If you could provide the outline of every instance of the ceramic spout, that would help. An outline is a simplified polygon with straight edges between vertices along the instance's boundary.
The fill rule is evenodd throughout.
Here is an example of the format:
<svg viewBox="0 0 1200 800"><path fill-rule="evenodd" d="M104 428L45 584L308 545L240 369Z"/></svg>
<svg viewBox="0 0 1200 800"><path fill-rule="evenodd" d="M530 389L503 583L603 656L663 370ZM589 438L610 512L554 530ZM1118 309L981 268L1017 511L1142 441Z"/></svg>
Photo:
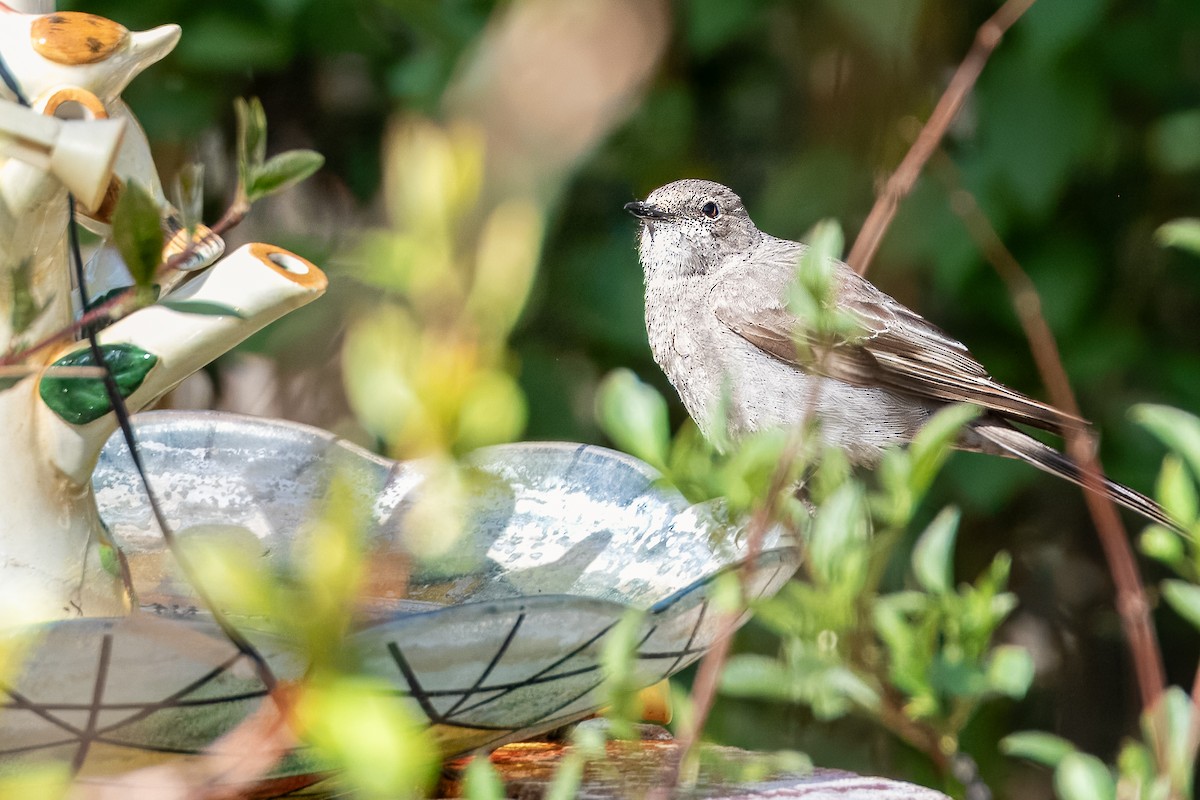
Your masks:
<svg viewBox="0 0 1200 800"><path fill-rule="evenodd" d="M97 338L116 374L129 411L134 412L149 405L181 381L268 324L323 294L327 284L324 274L310 262L283 249L265 244L248 244L228 255L207 271L168 296L169 305L159 303L133 313L101 331ZM116 428L116 421L103 388L93 379L94 391L79 391L79 379L57 379L45 373L39 385L44 432L43 444L60 470L73 481L86 484L103 443ZM55 364L73 366L92 364L89 346L79 342L59 355Z"/></svg>

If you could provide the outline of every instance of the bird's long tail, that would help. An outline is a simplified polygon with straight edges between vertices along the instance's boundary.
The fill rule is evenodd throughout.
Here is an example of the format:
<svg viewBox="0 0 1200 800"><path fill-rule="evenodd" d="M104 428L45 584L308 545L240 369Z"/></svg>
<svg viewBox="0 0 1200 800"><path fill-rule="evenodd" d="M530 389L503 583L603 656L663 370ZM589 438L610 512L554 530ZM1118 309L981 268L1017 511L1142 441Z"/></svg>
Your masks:
<svg viewBox="0 0 1200 800"><path fill-rule="evenodd" d="M1079 466L1066 455L1022 432L1005 424L982 422L971 427L971 431L996 449L991 452L1020 459L1044 471L1088 489ZM1149 520L1177 531L1183 532L1181 526L1169 517L1161 506L1150 498L1124 485L1103 477L1101 481L1103 494L1115 502L1141 515Z"/></svg>

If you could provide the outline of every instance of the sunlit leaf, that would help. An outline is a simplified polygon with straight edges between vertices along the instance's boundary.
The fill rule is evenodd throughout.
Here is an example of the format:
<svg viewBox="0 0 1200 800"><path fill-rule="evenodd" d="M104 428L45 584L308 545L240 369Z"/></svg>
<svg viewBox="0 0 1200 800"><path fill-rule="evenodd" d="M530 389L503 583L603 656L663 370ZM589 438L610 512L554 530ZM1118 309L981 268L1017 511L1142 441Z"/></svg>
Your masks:
<svg viewBox="0 0 1200 800"><path fill-rule="evenodd" d="M936 594L943 594L951 591L953 587L953 569L954 545L957 529L961 515L957 509L948 508L941 511L929 525L918 540L912 555L912 566L918 582L925 589Z"/></svg>
<svg viewBox="0 0 1200 800"><path fill-rule="evenodd" d="M663 397L654 388L643 382L629 369L618 369L610 373L602 382L597 393L596 405L598 421L605 432L618 447L661 469L666 465L670 437L667 404Z"/></svg>
<svg viewBox="0 0 1200 800"><path fill-rule="evenodd" d="M1150 404L1138 404L1132 409L1131 416L1136 422L1146 428L1169 448L1179 454L1188 465L1194 478L1200 478L1200 419L1194 415L1182 410L1166 406Z"/></svg>
<svg viewBox="0 0 1200 800"><path fill-rule="evenodd" d="M1156 495L1171 518L1186 527L1196 521L1200 503L1197 494L1196 485L1180 458L1174 454L1169 454L1163 461L1156 488Z"/></svg>
<svg viewBox="0 0 1200 800"><path fill-rule="evenodd" d="M579 795L579 789L582 782L585 763L583 758L578 751L570 752L560 760L552 782L544 796L544 800L575 800Z"/></svg>
<svg viewBox="0 0 1200 800"><path fill-rule="evenodd" d="M1162 582L1161 586L1163 597L1173 609L1193 625L1200 629L1200 586L1195 584L1175 579L1167 579Z"/></svg>
<svg viewBox="0 0 1200 800"><path fill-rule="evenodd" d="M856 483L847 483L830 497L819 509L809 539L810 568L821 581L851 593L861 586L866 577L867 545L867 523L861 487Z"/></svg>
<svg viewBox="0 0 1200 800"><path fill-rule="evenodd" d="M1023 758L1050 767L1055 767L1068 755L1076 751L1075 746L1070 742L1054 734L1036 731L1025 731L1008 735L1000 741L999 748L1002 753L1015 758Z"/></svg>
<svg viewBox="0 0 1200 800"><path fill-rule="evenodd" d="M721 693L735 697L752 697L767 700L774 700L792 702L797 699L792 686L792 677L788 670L779 660L765 655L749 653L743 653L730 656L721 673Z"/></svg>
<svg viewBox="0 0 1200 800"><path fill-rule="evenodd" d="M252 172L264 163L266 150L266 116L261 102L256 96L248 100L241 98L235 99L235 109L237 120L237 143L239 184L244 194L248 193Z"/></svg>
<svg viewBox="0 0 1200 800"><path fill-rule="evenodd" d="M1078 752L1072 752L1063 756L1055 771L1054 780L1054 787L1061 800L1115 800L1116 790L1114 778L1106 765L1096 757Z"/></svg>
<svg viewBox="0 0 1200 800"><path fill-rule="evenodd" d="M193 239L197 227L203 220L204 164L196 162L191 162L181 167L175 177L173 184L174 201L180 213L181 218L189 239Z"/></svg>
<svg viewBox="0 0 1200 800"><path fill-rule="evenodd" d="M1186 549L1183 539L1174 531L1159 525L1150 525L1143 531L1138 540L1140 550L1146 555L1176 569L1182 566L1186 557Z"/></svg>
<svg viewBox="0 0 1200 800"><path fill-rule="evenodd" d="M987 667L987 677L990 688L1007 696L1016 699L1023 698L1032 684L1035 674L1035 666L1031 655L1026 649L1012 645L999 645L992 650Z"/></svg>
<svg viewBox="0 0 1200 800"><path fill-rule="evenodd" d="M963 427L980 414L980 408L967 404L953 404L936 412L916 435L908 448L911 459L911 471L909 477L910 489L918 498L925 492L944 462Z"/></svg>
<svg viewBox="0 0 1200 800"><path fill-rule="evenodd" d="M605 716L609 721L611 731L616 738L631 739L636 738L636 723L640 717L640 706L637 694L639 687L636 670L636 653L639 641L643 633L643 614L636 610L625 614L617 624L605 637L601 655L601 668L604 679L602 689L605 700Z"/></svg>
<svg viewBox="0 0 1200 800"><path fill-rule="evenodd" d="M137 286L141 288L149 288L153 283L157 268L161 262L164 238L160 221L160 210L158 204L150 193L136 181L129 181L121 192L113 215L112 228L112 241L125 263Z"/></svg>
<svg viewBox="0 0 1200 800"><path fill-rule="evenodd" d="M437 775L441 760L431 736L389 684L369 678L341 678L308 685L296 707L296 717L307 739L321 754L335 763L355 789L355 796L369 800L423 797Z"/></svg>
<svg viewBox="0 0 1200 800"><path fill-rule="evenodd" d="M458 411L458 420L455 432L456 447L460 452L483 446L513 441L519 437L527 422L527 406L525 396L516 380L508 373L498 370L485 370L477 374L469 392L464 396Z"/></svg>
<svg viewBox="0 0 1200 800"><path fill-rule="evenodd" d="M1129 739L1123 744L1117 758L1117 765L1122 784L1132 781L1143 786L1148 786L1156 781L1158 772L1154 757L1147 746L1140 741Z"/></svg>
<svg viewBox="0 0 1200 800"><path fill-rule="evenodd" d="M463 799L468 800L502 800L506 796L502 780L486 755L478 755L471 760L463 774Z"/></svg>
<svg viewBox="0 0 1200 800"><path fill-rule="evenodd" d="M298 149L277 154L260 166L250 166L246 187L247 199L252 202L285 189L307 178L321 168L325 160L323 155L311 150Z"/></svg>
<svg viewBox="0 0 1200 800"><path fill-rule="evenodd" d="M1186 251L1195 255L1200 255L1200 219L1186 218L1166 223L1158 228L1155 235L1157 243L1165 247L1172 247Z"/></svg>
<svg viewBox="0 0 1200 800"><path fill-rule="evenodd" d="M1157 704L1142 714L1141 725L1145 739L1154 751L1165 756L1171 784L1178 789L1174 796L1183 797L1190 794L1190 788L1195 767L1195 754L1192 744L1192 717L1196 712L1192 700L1183 689L1177 686L1172 686L1162 693Z"/></svg>
<svg viewBox="0 0 1200 800"><path fill-rule="evenodd" d="M536 205L526 200L510 200L497 207L489 216L480 234L475 259L475 272L468 302L478 319L494 330L496 335L506 335L524 307L536 270L543 231L542 215Z"/></svg>
<svg viewBox="0 0 1200 800"><path fill-rule="evenodd" d="M0 798L15 800L19 798L38 798L42 800L56 800L67 797L72 789L72 776L67 763L44 762L24 764L20 768L0 777Z"/></svg>
<svg viewBox="0 0 1200 800"><path fill-rule="evenodd" d="M217 606L234 616L264 619L273 617L277 595L276 586L260 566L264 553L263 545L256 535L247 528L234 525L195 525L177 531L176 535L183 552L201 584L207 588Z"/></svg>

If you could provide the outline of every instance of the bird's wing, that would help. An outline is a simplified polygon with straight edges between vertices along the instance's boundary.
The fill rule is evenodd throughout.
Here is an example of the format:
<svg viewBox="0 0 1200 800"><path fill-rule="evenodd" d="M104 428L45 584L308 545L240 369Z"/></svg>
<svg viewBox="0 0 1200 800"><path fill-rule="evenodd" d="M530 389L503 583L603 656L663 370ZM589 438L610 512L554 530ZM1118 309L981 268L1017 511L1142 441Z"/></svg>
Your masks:
<svg viewBox="0 0 1200 800"><path fill-rule="evenodd" d="M1015 421L1059 433L1065 428L1086 422L1017 392L994 380L962 344L889 296L839 262L837 266L838 304L854 330L835 333L815 332L788 308L787 299L802 246L791 248L779 246L758 249L752 258L724 269L711 294L713 312L723 324L761 350L804 371L833 378L855 386L885 388L898 394L945 402L970 402Z"/></svg>

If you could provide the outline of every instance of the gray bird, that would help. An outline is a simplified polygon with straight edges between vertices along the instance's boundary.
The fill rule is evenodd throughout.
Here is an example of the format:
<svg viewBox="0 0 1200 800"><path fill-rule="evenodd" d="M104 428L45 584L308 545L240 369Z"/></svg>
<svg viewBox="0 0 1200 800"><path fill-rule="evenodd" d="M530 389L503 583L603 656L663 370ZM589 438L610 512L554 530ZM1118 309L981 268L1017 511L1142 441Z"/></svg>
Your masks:
<svg viewBox="0 0 1200 800"><path fill-rule="evenodd" d="M972 357L966 347L838 261L833 274L835 305L857 328L852 335L817 334L788 308L788 297L805 245L768 235L757 228L735 192L713 181L680 180L654 190L645 201L627 203L625 209L640 219L639 253L644 272L647 334L653 354L706 438L721 430L734 439L759 430L798 425L811 413L819 421L822 438L858 465L876 465L887 446L909 442L939 408L951 403L970 402L983 411L960 435L957 448L1016 458L1083 486L1079 467L1063 454L1014 427L1014 422L1057 433L1086 422L1000 384ZM1106 478L1102 490L1113 500L1161 524L1178 527L1152 499Z"/></svg>

